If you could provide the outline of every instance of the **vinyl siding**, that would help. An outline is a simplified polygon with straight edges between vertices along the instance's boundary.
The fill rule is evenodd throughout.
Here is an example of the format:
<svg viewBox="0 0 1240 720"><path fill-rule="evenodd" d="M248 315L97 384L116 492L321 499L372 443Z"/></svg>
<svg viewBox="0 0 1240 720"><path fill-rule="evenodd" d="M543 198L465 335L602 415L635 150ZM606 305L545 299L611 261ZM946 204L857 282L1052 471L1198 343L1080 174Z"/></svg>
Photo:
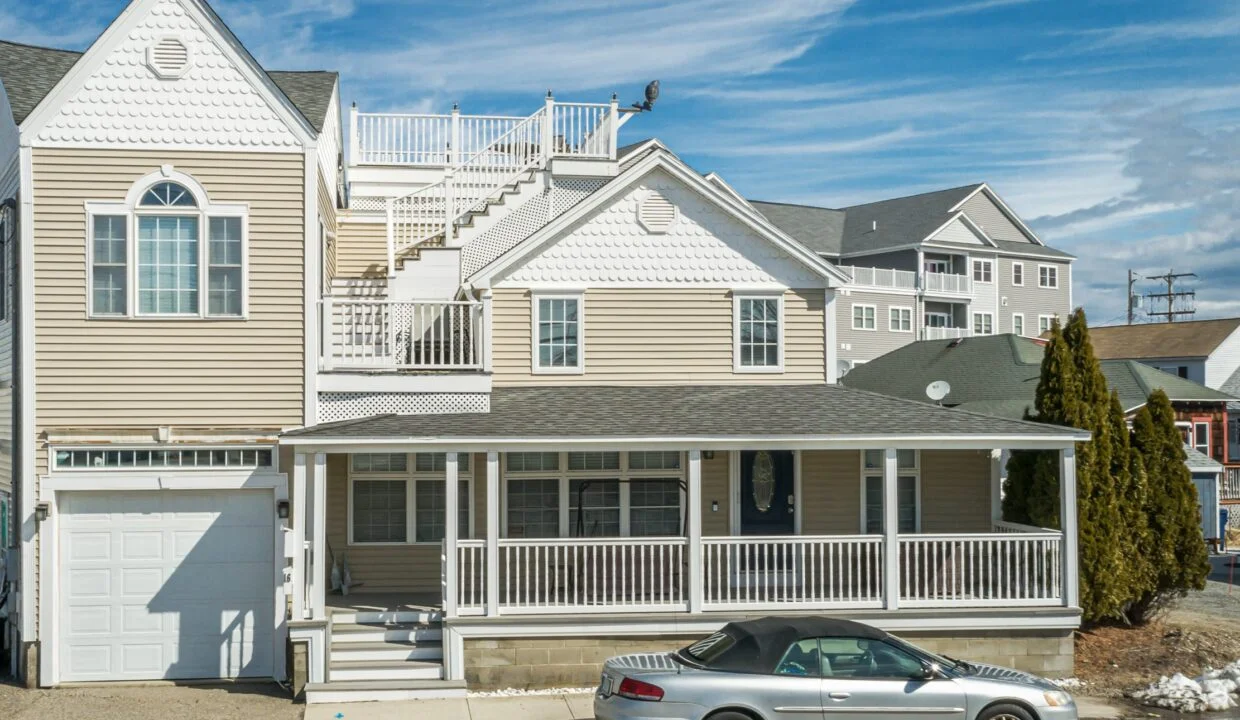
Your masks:
<svg viewBox="0 0 1240 720"><path fill-rule="evenodd" d="M387 228L386 223L358 222L342 217L338 223L336 251L335 255L336 277L346 279L387 277Z"/></svg>
<svg viewBox="0 0 1240 720"><path fill-rule="evenodd" d="M626 384L819 383L824 381L824 294L822 290L789 291L784 294L785 343L785 373L733 373L733 296L725 289L670 288L666 289L603 289L586 291L584 303L585 373L580 375L531 373L531 292L523 289L496 289L493 300L493 350L495 386L586 384Z"/></svg>
<svg viewBox="0 0 1240 720"><path fill-rule="evenodd" d="M914 341L916 337L916 330L922 323L918 316L916 299L914 295L858 291L854 290L845 295L841 294L836 297L838 357L842 360L868 361ZM912 308L914 332L890 332L889 309L894 306ZM854 305L873 305L876 309L876 330L854 330L852 323Z"/></svg>
<svg viewBox="0 0 1240 720"><path fill-rule="evenodd" d="M925 533L981 533L991 531L990 496L990 453L986 451L922 451L921 456L921 530Z"/></svg>
<svg viewBox="0 0 1240 720"><path fill-rule="evenodd" d="M991 237L998 240L1017 242L1030 242L1028 236L1014 223L1007 216L984 192L978 192L964 204L962 208L972 221L979 226Z"/></svg>
<svg viewBox="0 0 1240 720"><path fill-rule="evenodd" d="M1240 366L1240 332L1234 332L1217 346L1207 359L1205 363L1205 384L1209 387L1219 389L1231 377Z"/></svg>
<svg viewBox="0 0 1240 720"><path fill-rule="evenodd" d="M1058 315L1065 320L1071 310L1069 300L1069 286L1070 278L1068 262L1051 262L1030 258L1016 258L999 256L997 267L1000 298L1007 297L1007 305L1002 307L1002 299L998 311L1000 333L1013 333L1013 313L1024 313L1025 335L1032 338L1038 336L1038 315ZM1059 285L1057 289L1042 288L1038 286L1038 265L1055 265L1058 269ZM1012 285L1012 268L1015 263L1024 263L1023 287Z"/></svg>
<svg viewBox="0 0 1240 720"><path fill-rule="evenodd" d="M702 531L703 536L726 536L730 534L729 524L731 500L730 490L729 453L725 451L717 451L713 459L708 460L703 458L701 467ZM712 502L718 502L719 508L717 512L712 512Z"/></svg>
<svg viewBox="0 0 1240 720"><path fill-rule="evenodd" d="M933 241L966 245L981 246L983 242L972 229L958 218L950 223L932 237Z"/></svg>
<svg viewBox="0 0 1240 720"><path fill-rule="evenodd" d="M860 533L861 501L861 451L803 451L801 455L801 491L802 533L806 535L851 535Z"/></svg>
<svg viewBox="0 0 1240 720"><path fill-rule="evenodd" d="M325 245L322 254L323 261L322 274L322 289L327 289L331 287L331 282L336 274L336 242L331 239L330 234L337 233L337 211L334 200L328 186L329 179L324 177L320 174L318 186L318 207L320 220L328 236L323 238Z"/></svg>
<svg viewBox="0 0 1240 720"><path fill-rule="evenodd" d="M300 154L215 153L37 149L34 155L36 433L52 428L152 427L156 426L278 428L301 425L303 416L304 330L303 326L304 156ZM122 201L131 184L166 163L202 182L213 201L249 204L249 318L245 320L87 320L85 201Z"/></svg>

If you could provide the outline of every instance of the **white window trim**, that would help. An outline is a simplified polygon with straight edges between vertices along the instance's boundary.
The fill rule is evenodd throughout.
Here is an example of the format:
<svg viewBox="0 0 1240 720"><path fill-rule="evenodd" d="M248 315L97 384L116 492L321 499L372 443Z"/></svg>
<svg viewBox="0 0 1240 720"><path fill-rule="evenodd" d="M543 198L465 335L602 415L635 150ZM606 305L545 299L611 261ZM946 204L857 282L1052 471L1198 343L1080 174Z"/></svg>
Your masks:
<svg viewBox="0 0 1240 720"><path fill-rule="evenodd" d="M994 314L991 312L974 312L972 315L972 326L970 329L974 335L980 336L995 335ZM978 320L983 317L989 318L990 332L982 332L978 330Z"/></svg>
<svg viewBox="0 0 1240 720"><path fill-rule="evenodd" d="M539 470L507 471L506 453L500 453L501 482L500 505L500 530L502 538L509 538L507 511L508 503L508 483L510 479L534 479L557 480L559 490L559 539L572 539L571 490L571 480L599 479L604 480L619 480L620 537L630 537L630 484L628 480L665 480L676 479L680 484L680 519L683 524L687 497L685 490L688 457L684 453L680 453L680 470L654 469L629 469L629 451L620 451L620 470L568 470L568 452L559 452L558 469L549 471ZM651 540L654 536L641 536Z"/></svg>
<svg viewBox="0 0 1240 720"><path fill-rule="evenodd" d="M585 373L586 336L585 291L563 292L536 292L531 292L531 373L536 374L580 375ZM542 367L539 363L539 300L575 300L577 304L577 341L578 349L576 366L560 367Z"/></svg>
<svg viewBox="0 0 1240 720"><path fill-rule="evenodd" d="M878 477L881 481L884 476L884 468L866 468L865 463L865 451L861 451L860 456L860 497L859 534L867 535L867 500L866 495L868 478ZM900 476L913 476L915 489L915 534L920 534L922 530L922 504L920 450L915 450L915 464L913 468L897 468L897 483Z"/></svg>
<svg viewBox="0 0 1240 720"><path fill-rule="evenodd" d="M733 292L733 321L732 325L733 339L733 373L783 373L785 364L786 331L784 293L780 291L762 292L745 291L747 292ZM740 319L740 306L742 301L750 299L777 300L778 365L772 366L746 366L741 364Z"/></svg>
<svg viewBox="0 0 1240 720"><path fill-rule="evenodd" d="M351 454L346 457L348 484L348 494L346 507L347 521L347 547L393 547L416 546L440 546L441 541L416 542L416 494L415 482L420 481L446 481L446 471L415 471L415 453L407 453L406 471L394 472L354 472ZM406 506L405 513L406 542L359 542L354 539L354 519L353 510L355 485L356 481L401 481L405 483ZM460 504L466 504L468 512L468 532L461 540L473 537L475 526L474 498L475 488L473 472L475 458L470 457L470 471L458 473L458 482L467 482L468 493L458 498L458 513Z"/></svg>
<svg viewBox="0 0 1240 720"><path fill-rule="evenodd" d="M1026 328L1025 321L1025 317L1023 313L1012 313L1012 333L1024 337ZM1016 329L1016 321L1019 317L1021 327L1018 333Z"/></svg>
<svg viewBox="0 0 1240 720"><path fill-rule="evenodd" d="M1040 315L1038 317L1038 336L1045 332L1049 332L1057 316L1052 314L1050 315ZM1045 331L1043 328L1043 320L1047 321Z"/></svg>
<svg viewBox="0 0 1240 720"><path fill-rule="evenodd" d="M1038 264L1038 287L1045 289L1059 289L1059 266L1048 264ZM1054 277L1054 284L1043 284L1042 280L1043 276L1042 272L1044 268L1053 271Z"/></svg>
<svg viewBox="0 0 1240 720"><path fill-rule="evenodd" d="M1208 456L1211 456L1212 442L1212 423L1208 421L1199 421L1193 420L1192 425L1191 447ZM1206 449L1202 450L1197 444L1197 428L1200 426L1206 426Z"/></svg>
<svg viewBox="0 0 1240 720"><path fill-rule="evenodd" d="M212 203L204 187L189 175L172 170L170 165L147 175L131 185L124 202L88 201L84 203L86 218L86 286L87 318L102 320L179 320L244 321L249 319L249 219L250 207L248 203ZM139 216L161 216L195 216L198 221L198 313L138 313L137 220ZM96 314L93 306L94 220L100 216L121 216L126 220L126 314ZM242 280L241 314L237 315L209 315L209 219L230 217L240 219L242 238L241 276ZM162 182L174 182L184 187L194 196L197 208L139 208L139 202L150 188Z"/></svg>
<svg viewBox="0 0 1240 720"><path fill-rule="evenodd" d="M1013 262L1012 267L1011 284L1014 286L1024 287L1024 262ZM1017 281L1017 269L1020 269L1020 282Z"/></svg>
<svg viewBox="0 0 1240 720"><path fill-rule="evenodd" d="M994 261L990 259L981 259L975 258L972 260L971 271L974 283L981 284L993 284L994 278ZM984 277L988 275L990 279L981 280L977 279L979 265L983 267L987 270L982 273Z"/></svg>
<svg viewBox="0 0 1240 720"><path fill-rule="evenodd" d="M913 308L908 306L890 306L888 316L889 331L899 333L912 333L914 324L913 319ZM907 330L894 327L892 321L898 310L908 314L909 326Z"/></svg>
<svg viewBox="0 0 1240 720"><path fill-rule="evenodd" d="M855 303L851 305L851 329L856 330L870 332L877 332L877 320L878 316L877 311L877 306L873 304ZM855 311L858 308L867 308L873 310L874 318L874 328L857 327Z"/></svg>

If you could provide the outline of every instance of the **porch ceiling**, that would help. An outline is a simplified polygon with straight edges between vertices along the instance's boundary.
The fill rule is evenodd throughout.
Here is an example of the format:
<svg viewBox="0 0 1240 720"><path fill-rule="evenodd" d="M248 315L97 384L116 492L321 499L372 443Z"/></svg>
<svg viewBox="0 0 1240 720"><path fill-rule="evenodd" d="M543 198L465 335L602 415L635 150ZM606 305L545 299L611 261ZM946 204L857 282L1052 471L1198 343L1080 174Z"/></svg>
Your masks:
<svg viewBox="0 0 1240 720"><path fill-rule="evenodd" d="M430 415L382 415L291 430L281 437L282 444L327 447L409 445L461 450L521 448L535 446L675 446L707 449L733 447L905 447L944 448L1066 447L1089 438L1085 431L950 409L835 385L752 385L716 386L576 386L497 388L492 392L490 412Z"/></svg>

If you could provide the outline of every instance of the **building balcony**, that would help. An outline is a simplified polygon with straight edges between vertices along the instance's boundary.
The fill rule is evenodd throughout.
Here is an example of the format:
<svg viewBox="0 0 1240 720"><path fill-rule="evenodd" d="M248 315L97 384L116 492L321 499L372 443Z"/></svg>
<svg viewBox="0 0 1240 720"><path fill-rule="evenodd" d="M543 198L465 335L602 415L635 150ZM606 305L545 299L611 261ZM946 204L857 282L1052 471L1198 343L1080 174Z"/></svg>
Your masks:
<svg viewBox="0 0 1240 720"><path fill-rule="evenodd" d="M968 328L944 327L923 327L921 331L921 340L935 340L954 339L970 337L973 332Z"/></svg>
<svg viewBox="0 0 1240 720"><path fill-rule="evenodd" d="M973 284L971 276L963 274L925 272L922 276L922 288L926 294L957 296L971 296L973 292Z"/></svg>
<svg viewBox="0 0 1240 720"><path fill-rule="evenodd" d="M856 285L886 288L914 290L917 288L917 276L916 272L883 268L851 266L840 266L838 268L848 274Z"/></svg>

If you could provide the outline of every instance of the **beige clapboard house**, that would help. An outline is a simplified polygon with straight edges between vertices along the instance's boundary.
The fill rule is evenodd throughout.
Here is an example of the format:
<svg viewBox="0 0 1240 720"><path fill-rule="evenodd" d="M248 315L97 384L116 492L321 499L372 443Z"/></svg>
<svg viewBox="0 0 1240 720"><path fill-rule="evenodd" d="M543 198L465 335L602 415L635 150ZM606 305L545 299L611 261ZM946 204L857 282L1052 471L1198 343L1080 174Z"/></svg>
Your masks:
<svg viewBox="0 0 1240 720"><path fill-rule="evenodd" d="M1070 673L1077 603L1074 447L1083 433L884 397L839 386L841 308L857 281L798 226L784 227L713 174L702 176L656 140L621 145L620 127L643 120L615 102L575 103L548 97L526 117L343 113L334 73L265 71L202 0L135 0L83 54L0 42L0 220L4 299L0 330L0 390L12 411L0 424L0 469L12 469L10 648L29 684L189 678L289 678L309 702L447 696L472 688L591 684L604 657L629 647L669 648L736 618L779 612L847 614L956 653L1053 674ZM1009 524L998 516L1001 452L1019 448L1057 451L1062 469L1062 531ZM979 221L961 257L1001 252Z"/></svg>

